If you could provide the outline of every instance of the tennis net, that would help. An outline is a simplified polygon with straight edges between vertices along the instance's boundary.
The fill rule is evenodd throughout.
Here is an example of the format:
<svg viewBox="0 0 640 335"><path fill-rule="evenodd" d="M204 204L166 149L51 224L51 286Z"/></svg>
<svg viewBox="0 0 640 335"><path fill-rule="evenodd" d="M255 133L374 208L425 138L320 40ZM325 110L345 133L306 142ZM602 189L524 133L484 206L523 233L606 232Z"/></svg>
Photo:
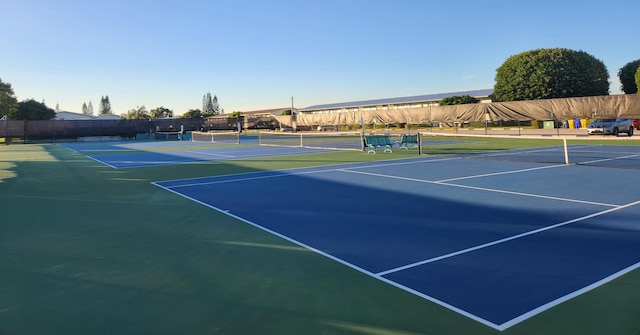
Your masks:
<svg viewBox="0 0 640 335"><path fill-rule="evenodd" d="M362 134L359 132L342 132L320 133L297 133L275 132L260 132L258 138L259 145L275 146L299 147L338 150L363 150L363 143Z"/></svg>
<svg viewBox="0 0 640 335"><path fill-rule="evenodd" d="M240 133L236 131L237 132L197 132L195 131L191 133L191 140L194 142L210 142L217 143L240 144Z"/></svg>
<svg viewBox="0 0 640 335"><path fill-rule="evenodd" d="M157 140L180 140L180 137L181 133L179 132L155 132L154 134L154 138Z"/></svg>
<svg viewBox="0 0 640 335"><path fill-rule="evenodd" d="M615 138L593 138L553 137L498 136L467 136L447 134L431 133L420 133L422 154L455 155L463 158L553 164L572 164L615 168L640 169L640 143L639 139Z"/></svg>

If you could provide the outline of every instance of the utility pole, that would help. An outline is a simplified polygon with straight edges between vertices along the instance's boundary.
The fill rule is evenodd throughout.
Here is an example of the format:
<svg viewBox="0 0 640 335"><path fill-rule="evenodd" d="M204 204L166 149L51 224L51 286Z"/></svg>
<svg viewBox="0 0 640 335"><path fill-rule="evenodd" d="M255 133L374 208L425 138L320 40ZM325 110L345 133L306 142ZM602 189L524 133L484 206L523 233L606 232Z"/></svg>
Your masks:
<svg viewBox="0 0 640 335"><path fill-rule="evenodd" d="M291 124L292 132L296 132L297 125L296 123L294 109L294 98L295 97L291 96Z"/></svg>

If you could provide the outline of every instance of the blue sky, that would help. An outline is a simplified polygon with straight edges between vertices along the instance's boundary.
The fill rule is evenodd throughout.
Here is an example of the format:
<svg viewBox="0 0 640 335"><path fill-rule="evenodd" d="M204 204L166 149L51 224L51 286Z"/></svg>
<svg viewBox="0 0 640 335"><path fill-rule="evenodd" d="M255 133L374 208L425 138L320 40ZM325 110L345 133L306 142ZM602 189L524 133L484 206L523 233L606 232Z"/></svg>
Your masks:
<svg viewBox="0 0 640 335"><path fill-rule="evenodd" d="M63 110L80 112L83 103L91 101L96 112L102 96L108 95L115 113L120 114L138 106L171 108L177 116L192 108L201 108L202 97L208 92L218 97L220 105L228 113L290 106L293 95L296 109L318 104L493 88L496 69L510 56L533 49L559 47L585 51L602 61L608 68L612 94L621 93L617 71L630 61L640 59L640 38L637 19L640 12L640 1L630 0L608 2L543 0L532 2L505 1L349 0L296 1L292 0L161 0L91 1L69 0L0 0L3 41L0 53L0 79L11 84L19 100L32 98Z"/></svg>

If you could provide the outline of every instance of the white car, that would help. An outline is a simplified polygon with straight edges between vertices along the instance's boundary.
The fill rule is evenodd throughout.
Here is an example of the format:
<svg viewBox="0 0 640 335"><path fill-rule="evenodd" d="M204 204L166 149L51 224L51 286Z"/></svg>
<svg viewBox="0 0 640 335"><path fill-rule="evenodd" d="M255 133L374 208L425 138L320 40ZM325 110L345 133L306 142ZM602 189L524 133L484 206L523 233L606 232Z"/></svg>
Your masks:
<svg viewBox="0 0 640 335"><path fill-rule="evenodd" d="M338 131L338 127L333 125L321 125L317 127L318 132L319 131Z"/></svg>
<svg viewBox="0 0 640 335"><path fill-rule="evenodd" d="M626 119L597 119L589 124L587 128L588 135L601 134L611 134L617 137L619 133L625 133L629 136L632 136L634 131L632 120Z"/></svg>

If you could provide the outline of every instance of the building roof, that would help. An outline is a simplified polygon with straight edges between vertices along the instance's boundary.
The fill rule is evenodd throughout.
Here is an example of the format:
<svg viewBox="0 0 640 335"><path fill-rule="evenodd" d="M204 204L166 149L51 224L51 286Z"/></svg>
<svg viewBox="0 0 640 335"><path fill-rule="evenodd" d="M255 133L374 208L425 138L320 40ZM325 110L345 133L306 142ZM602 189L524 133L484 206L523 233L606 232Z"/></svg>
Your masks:
<svg viewBox="0 0 640 335"><path fill-rule="evenodd" d="M93 119L93 116L84 114L67 111L58 111L60 112L56 112L56 114L54 118L56 120L88 120Z"/></svg>
<svg viewBox="0 0 640 335"><path fill-rule="evenodd" d="M285 107L281 108L278 108L261 110L249 111L244 111L240 112L242 116L251 116L268 115L272 115L276 116L281 115L283 111L290 110L291 110L291 107ZM232 113L223 113L225 114L220 114L208 117L206 118L227 118Z"/></svg>
<svg viewBox="0 0 640 335"><path fill-rule="evenodd" d="M97 120L95 119L102 120L115 120L120 119L120 116L112 114L100 115L94 116L96 115L90 115L67 111L60 111L55 114L54 120Z"/></svg>
<svg viewBox="0 0 640 335"><path fill-rule="evenodd" d="M256 115L263 114L280 115L283 111L292 109L290 108L292 107L285 107L281 108L276 108L272 109L260 110L251 111L241 112L242 115Z"/></svg>
<svg viewBox="0 0 640 335"><path fill-rule="evenodd" d="M423 95L391 98L347 102L326 104L316 105L300 109L301 112L319 110L334 109L351 107L370 106L386 105L401 104L416 103L430 101L438 101L447 97L468 95L474 97L487 97L493 93L493 89L485 89L481 90L463 91L458 92L444 93Z"/></svg>

